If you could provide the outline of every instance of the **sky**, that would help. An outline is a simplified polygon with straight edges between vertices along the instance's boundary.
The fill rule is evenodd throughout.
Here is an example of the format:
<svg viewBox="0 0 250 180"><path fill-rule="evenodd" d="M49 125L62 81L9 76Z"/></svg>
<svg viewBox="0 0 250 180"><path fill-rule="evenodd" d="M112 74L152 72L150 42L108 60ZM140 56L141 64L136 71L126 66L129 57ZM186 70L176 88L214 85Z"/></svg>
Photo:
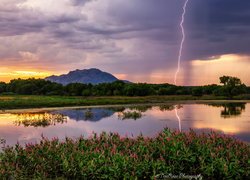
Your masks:
<svg viewBox="0 0 250 180"><path fill-rule="evenodd" d="M184 0L56 0L0 0L0 81L8 81L17 77L26 78L31 77L42 78L53 74L60 75L76 69L98 68L115 75L116 77L134 82L161 83L174 83L174 75L177 65L178 52L181 40L180 24ZM219 83L219 77L223 75L238 76L245 84L250 85L250 50L249 46L250 42L250 0L189 0L184 24L186 36L182 54L181 67L177 82L181 85L199 85Z"/></svg>

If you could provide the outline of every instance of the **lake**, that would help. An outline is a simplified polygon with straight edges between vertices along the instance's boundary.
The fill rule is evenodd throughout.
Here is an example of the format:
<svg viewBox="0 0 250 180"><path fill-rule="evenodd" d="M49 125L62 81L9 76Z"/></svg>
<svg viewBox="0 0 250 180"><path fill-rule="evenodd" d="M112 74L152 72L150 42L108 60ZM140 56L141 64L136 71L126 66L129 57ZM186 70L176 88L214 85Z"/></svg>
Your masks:
<svg viewBox="0 0 250 180"><path fill-rule="evenodd" d="M50 139L57 137L62 140L66 137L77 138L81 136L88 137L94 132L99 133L104 132L117 132L123 136L135 137L141 134L145 136L153 137L166 127L182 131L187 131L191 128L198 132L208 132L212 129L235 137L244 141L250 142L250 104L241 102L235 103L229 103L217 102L219 103L201 104L178 104L150 105L103 107L59 109L30 111L25 110L24 112L18 111L0 112L0 138L6 139L6 145L15 145L18 141L21 145L32 142L32 143L39 142L42 136Z"/></svg>

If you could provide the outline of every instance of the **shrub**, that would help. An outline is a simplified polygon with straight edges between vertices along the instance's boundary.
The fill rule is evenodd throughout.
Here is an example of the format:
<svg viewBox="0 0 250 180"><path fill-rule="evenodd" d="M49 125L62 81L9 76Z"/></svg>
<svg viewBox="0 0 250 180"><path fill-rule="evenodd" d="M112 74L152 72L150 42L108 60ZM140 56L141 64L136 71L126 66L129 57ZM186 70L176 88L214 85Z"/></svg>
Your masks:
<svg viewBox="0 0 250 180"><path fill-rule="evenodd" d="M202 96L203 95L203 91L202 87L196 87L192 89L192 95L195 96Z"/></svg>
<svg viewBox="0 0 250 180"><path fill-rule="evenodd" d="M204 178L219 179L247 179L250 175L250 150L249 145L227 136L213 132L207 133L197 134L193 131L182 133L165 129L154 138L149 138L141 136L134 139L126 137L121 137L115 133L107 134L103 133L99 136L95 135L91 138L87 139L81 138L74 140L67 138L65 142L60 142L58 139L48 140L44 138L39 144L27 144L25 148L17 144L15 147L6 147L0 155L0 174L3 179L32 179L62 178L71 179L127 179L131 178L136 179L152 179L161 174L177 174L181 173L191 175L196 175L201 174Z"/></svg>

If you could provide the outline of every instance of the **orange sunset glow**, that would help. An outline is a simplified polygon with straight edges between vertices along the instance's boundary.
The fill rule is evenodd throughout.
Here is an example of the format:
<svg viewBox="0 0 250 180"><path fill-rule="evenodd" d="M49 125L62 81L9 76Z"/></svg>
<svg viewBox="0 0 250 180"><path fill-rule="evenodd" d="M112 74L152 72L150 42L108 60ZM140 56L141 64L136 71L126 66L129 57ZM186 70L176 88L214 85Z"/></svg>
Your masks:
<svg viewBox="0 0 250 180"><path fill-rule="evenodd" d="M8 72L0 72L0 80L4 82L8 82L13 79L17 79L19 78L23 79L34 78L43 78L47 77L52 74L48 72L44 72L28 71L12 71Z"/></svg>
<svg viewBox="0 0 250 180"><path fill-rule="evenodd" d="M190 62L183 62L182 64L183 66L179 75L179 83L185 85L197 85L216 84L220 83L218 77L225 75L229 75L233 76L240 77L245 84L250 85L250 80L248 77L250 67L250 63L248 63L250 56L246 56L233 54L223 55L220 57L210 60L194 60ZM29 69L31 70L21 71L27 67L22 68L22 64L20 66L12 68L0 68L0 81L8 82L12 79L23 78L23 79L32 78L44 78L54 74L57 75L67 72L57 71L52 71ZM120 74L113 74L119 79L128 79L133 82L137 82L160 83L173 83L173 75L175 71L175 67L174 69L158 70L153 71L148 74L128 74L124 73ZM190 77L185 77L187 73ZM188 83L186 82L188 78Z"/></svg>

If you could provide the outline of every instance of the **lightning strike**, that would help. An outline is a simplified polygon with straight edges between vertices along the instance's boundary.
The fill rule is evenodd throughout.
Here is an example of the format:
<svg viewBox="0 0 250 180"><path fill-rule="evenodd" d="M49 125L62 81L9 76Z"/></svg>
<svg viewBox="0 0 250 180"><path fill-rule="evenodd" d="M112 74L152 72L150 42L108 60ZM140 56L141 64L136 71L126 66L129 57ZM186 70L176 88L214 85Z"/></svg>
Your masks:
<svg viewBox="0 0 250 180"><path fill-rule="evenodd" d="M177 85L177 80L178 74L180 70L180 65L182 56L183 46L183 45L185 41L185 30L183 25L185 21L186 8L189 1L190 0L185 0L185 2L183 6L183 12L181 18L180 26L182 34L182 38L179 51L178 56L178 60L177 69L175 74L174 81L175 85Z"/></svg>
<svg viewBox="0 0 250 180"><path fill-rule="evenodd" d="M178 74L180 70L180 65L182 56L183 46L183 45L185 41L185 30L183 25L185 21L186 8L189 1L190 0L185 0L185 2L182 9L183 9L183 12L181 18L180 26L182 35L182 39L180 45L178 56L178 60L177 69L175 74L174 81L175 85L177 85L177 80ZM181 119L178 113L178 106L176 106L175 109L175 114L177 119L178 119L179 126L179 130L180 132L182 128L181 125Z"/></svg>

